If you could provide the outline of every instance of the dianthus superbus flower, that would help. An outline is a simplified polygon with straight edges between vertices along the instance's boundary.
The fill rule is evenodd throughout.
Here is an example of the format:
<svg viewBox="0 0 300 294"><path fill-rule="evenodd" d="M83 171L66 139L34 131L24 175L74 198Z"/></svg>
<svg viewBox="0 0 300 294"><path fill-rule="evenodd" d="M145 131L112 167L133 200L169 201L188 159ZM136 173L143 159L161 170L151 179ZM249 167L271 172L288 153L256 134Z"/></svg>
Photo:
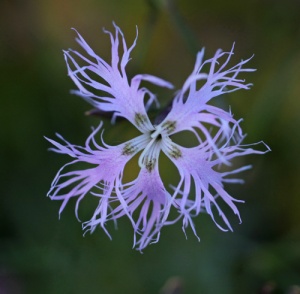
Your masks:
<svg viewBox="0 0 300 294"><path fill-rule="evenodd" d="M58 135L59 142L48 139L54 145L53 151L68 155L74 159L61 168L55 178L48 194L52 200L61 200L60 214L70 199L76 198L75 212L78 219L78 208L81 200L85 197L97 197L99 201L94 213L89 220L83 223L83 230L92 232L99 226L110 236L105 224L109 221L115 222L122 217L128 217L132 224L134 233L134 247L141 251L150 243L158 241L162 227L181 220L184 232L189 225L197 237L193 218L203 212L209 214L218 227L224 230L233 230L219 204L222 200L240 218L236 202L244 202L231 197L224 188L225 183L243 183L235 175L250 168L250 166L235 168L231 165L234 158L250 154L262 154L270 150L265 144L265 151L254 150L253 145L242 145L244 137L239 121L234 118L231 112L209 104L210 100L220 95L242 89L248 89L252 85L237 77L240 73L254 71L243 66L250 60L242 61L232 67L227 68L234 49L229 52L218 50L212 58L204 61L204 49L198 53L193 71L185 82L181 90L177 91L170 110L156 124L150 120L147 111L153 103L158 104L156 96L146 88L139 86L142 80L158 86L173 89L173 84L152 75L141 74L129 79L126 73L126 66L130 58L130 54L136 43L136 38L129 48L119 27L115 26L115 34L105 31L111 38L111 63L107 62L97 55L79 34L77 41L89 56L87 57L76 51L70 50L64 52L69 75L78 88L74 93L80 96L100 111L113 113L112 123L118 116L127 119L140 132L140 136L115 146L111 146L105 143L100 134L102 123L92 131L84 146L73 145ZM160 176L159 165L159 156L162 151L178 170L179 181L175 186L163 182ZM184 147L172 141L172 136L183 131L190 131L199 143L193 147ZM140 170L136 179L126 183L123 176L126 164L137 154ZM76 167L76 163L86 163L89 167L85 169ZM215 218L215 210L224 224L220 224ZM73 166L73 171L65 171L66 166ZM203 66L209 66L209 72L203 72ZM176 216L171 219L169 214L173 210Z"/></svg>

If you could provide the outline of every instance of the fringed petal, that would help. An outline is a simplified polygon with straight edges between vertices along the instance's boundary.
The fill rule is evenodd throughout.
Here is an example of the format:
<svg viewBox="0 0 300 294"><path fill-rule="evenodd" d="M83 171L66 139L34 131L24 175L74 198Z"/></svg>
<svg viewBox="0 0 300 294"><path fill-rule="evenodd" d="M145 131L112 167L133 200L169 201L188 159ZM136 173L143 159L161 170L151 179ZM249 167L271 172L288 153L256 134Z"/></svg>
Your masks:
<svg viewBox="0 0 300 294"><path fill-rule="evenodd" d="M100 130L101 125L96 129L92 133L88 138L84 147L73 145L65 140L60 135L59 138L63 140L66 145L63 145L51 139L46 139L55 146L52 150L58 153L66 154L76 159L71 162L66 164L58 172L47 195L53 200L59 200L63 201L59 213L61 213L71 198L76 198L76 207L75 212L78 219L78 206L80 201L90 192L105 200L99 201L102 203L101 210L108 205L104 203L109 199L113 198L107 202L117 199L119 195L115 195L116 191L122 190L122 185L120 179L122 178L125 165L133 156L146 146L149 137L143 135L117 146L110 146L106 144L102 147L96 143L95 138L96 133ZM78 163L87 165L86 169L76 169ZM65 168L74 165L75 171L65 172Z"/></svg>
<svg viewBox="0 0 300 294"><path fill-rule="evenodd" d="M115 35L108 31L104 30L110 37L112 47L111 52L111 64L109 64L96 54L78 32L77 43L84 49L91 59L84 57L81 53L71 50L64 51L65 58L68 70L68 74L78 88L79 89L71 92L81 97L98 109L102 111L114 112L114 120L118 115L128 120L138 128L142 132L148 131L153 129L152 125L146 113L148 106L156 101L155 95L148 90L143 90L139 88L141 80L150 82L158 86L170 88L174 86L160 78L149 75L137 75L129 83L126 72L126 66L130 59L130 54L136 44L137 35L131 47L128 48L123 34L119 27L114 24L115 30ZM137 115L144 118L145 122L142 124L137 123ZM150 96L145 109L145 95ZM122 54L120 57L120 46L122 49Z"/></svg>

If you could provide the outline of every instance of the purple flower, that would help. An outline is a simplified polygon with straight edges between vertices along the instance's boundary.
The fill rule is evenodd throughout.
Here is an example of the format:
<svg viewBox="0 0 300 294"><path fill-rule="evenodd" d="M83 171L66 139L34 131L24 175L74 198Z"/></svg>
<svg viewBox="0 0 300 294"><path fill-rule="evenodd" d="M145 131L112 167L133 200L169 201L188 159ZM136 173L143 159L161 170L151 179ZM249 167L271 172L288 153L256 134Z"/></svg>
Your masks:
<svg viewBox="0 0 300 294"><path fill-rule="evenodd" d="M243 183L235 175L251 167L233 168L231 164L235 158L250 154L262 154L270 150L262 141L266 151L255 150L249 145L241 145L244 137L240 124L240 120L236 120L230 112L209 104L212 98L241 89L248 89L252 85L238 78L238 73L255 71L252 69L243 67L249 60L242 61L226 70L234 49L229 52L217 51L213 58L203 61L204 50L198 52L194 69L183 85L182 89L177 92L170 110L161 121L156 124L150 121L147 111L153 103L158 104L156 96L147 89L139 86L142 80L147 81L155 85L172 89L172 84L154 76L144 74L138 75L129 80L125 69L137 40L128 48L121 29L115 25L115 34L105 31L110 37L112 47L110 64L97 55L79 34L77 41L89 56L88 58L76 51L70 50L64 52L69 75L79 89L73 92L80 96L101 111L113 112L113 123L118 116L126 119L140 131L140 136L116 146L108 146L101 137L97 144L96 137L102 127L102 123L93 131L86 141L85 146L75 146L58 135L61 143L48 139L54 146L53 151L71 156L73 160L61 168L55 178L48 194L52 200L61 200L60 214L70 199L76 198L75 212L78 219L78 208L81 200L85 197L97 197L99 202L91 219L83 223L83 230L93 232L99 225L110 236L105 224L109 221L116 222L120 217L127 216L132 224L134 232L134 247L141 251L150 243L158 241L162 227L182 220L184 232L189 225L198 239L193 218L203 212L209 214L218 227L223 230L232 230L230 223L219 205L220 201L225 202L240 220L240 216L236 203L244 201L231 197L224 188L225 183ZM178 170L179 182L173 185L163 183L159 171L159 156L162 151ZM130 182L125 182L123 176L125 165L138 153L139 174L136 179ZM184 147L172 141L172 135L188 130L197 139L197 147ZM89 164L87 169L74 167L79 163ZM66 166L74 166L73 171L64 171ZM208 73L203 72L204 65L209 67ZM216 220L214 210L219 216L219 221Z"/></svg>

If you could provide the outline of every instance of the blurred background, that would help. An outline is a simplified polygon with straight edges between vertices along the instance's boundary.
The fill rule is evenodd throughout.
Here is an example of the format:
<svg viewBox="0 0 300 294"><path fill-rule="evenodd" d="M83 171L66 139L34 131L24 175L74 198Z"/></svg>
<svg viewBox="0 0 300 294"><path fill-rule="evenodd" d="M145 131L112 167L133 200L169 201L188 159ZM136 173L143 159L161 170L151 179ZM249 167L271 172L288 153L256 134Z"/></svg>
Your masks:
<svg viewBox="0 0 300 294"><path fill-rule="evenodd" d="M0 294L39 293L99 293L104 294L125 293L165 294L178 293L228 294L235 293L284 293L293 294L300 293L300 194L299 190L300 170L299 148L300 144L300 4L299 0L206 1L192 0L109 0L40 0L0 0L0 75L1 94L0 161L1 173L0 218ZM92 235L82 236L81 225L74 216L74 207L71 202L58 220L59 203L51 201L45 196L57 171L69 158L48 152L49 144L42 136L53 138L57 131L73 144L83 144L90 131L90 126L98 126L99 118L85 116L84 112L90 109L89 105L69 92L74 86L68 76L61 49L80 49L74 40L76 33L69 28L75 27L102 58L110 59L110 43L102 28L113 30L112 20L121 27L129 44L134 40L137 24L139 31L138 42L127 70L129 76L139 73L150 73L170 81L180 88L193 67L197 51L205 46L207 59L218 49L229 50L235 41L234 64L255 54L249 65L259 70L244 77L255 86L249 91L238 91L221 98L225 106L229 104L236 118L244 117L243 127L247 135L246 144L263 140L273 149L269 154L246 157L240 164L253 164L253 169L244 173L245 185L228 187L228 191L236 198L246 200L239 207L243 221L241 225L233 214L227 214L235 233L222 233L207 215L201 215L195 221L201 242L189 230L187 240L182 232L180 223L163 229L159 243L146 248L143 254L132 249L132 229L126 219L120 220L117 231L110 225L113 242L99 229ZM105 120L106 140L118 142L131 135L127 125L120 122L117 127L110 130L109 120ZM163 106L171 99L173 93L153 87ZM82 215L83 220L89 219L88 206Z"/></svg>

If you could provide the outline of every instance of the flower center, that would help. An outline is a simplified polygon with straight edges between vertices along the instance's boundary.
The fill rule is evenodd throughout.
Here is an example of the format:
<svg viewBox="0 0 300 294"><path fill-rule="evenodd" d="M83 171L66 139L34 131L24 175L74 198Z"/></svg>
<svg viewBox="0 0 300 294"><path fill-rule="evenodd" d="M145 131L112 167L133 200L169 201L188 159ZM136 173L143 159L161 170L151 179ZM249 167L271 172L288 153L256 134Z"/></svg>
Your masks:
<svg viewBox="0 0 300 294"><path fill-rule="evenodd" d="M140 167L142 168L142 167L146 168L148 172L151 172L156 166L158 162L159 154L162 148L161 147L163 143L163 136L161 133L161 129L155 127L155 130L149 133L149 138L150 140L140 156L138 162Z"/></svg>
<svg viewBox="0 0 300 294"><path fill-rule="evenodd" d="M138 164L142 168L146 168L148 172L152 172L157 166L160 152L162 150L169 156L175 159L181 158L182 153L178 145L173 142L169 137L169 134L175 130L176 126L176 121L166 121L157 126L155 126L155 130L149 133L149 142L143 151L139 158Z"/></svg>

